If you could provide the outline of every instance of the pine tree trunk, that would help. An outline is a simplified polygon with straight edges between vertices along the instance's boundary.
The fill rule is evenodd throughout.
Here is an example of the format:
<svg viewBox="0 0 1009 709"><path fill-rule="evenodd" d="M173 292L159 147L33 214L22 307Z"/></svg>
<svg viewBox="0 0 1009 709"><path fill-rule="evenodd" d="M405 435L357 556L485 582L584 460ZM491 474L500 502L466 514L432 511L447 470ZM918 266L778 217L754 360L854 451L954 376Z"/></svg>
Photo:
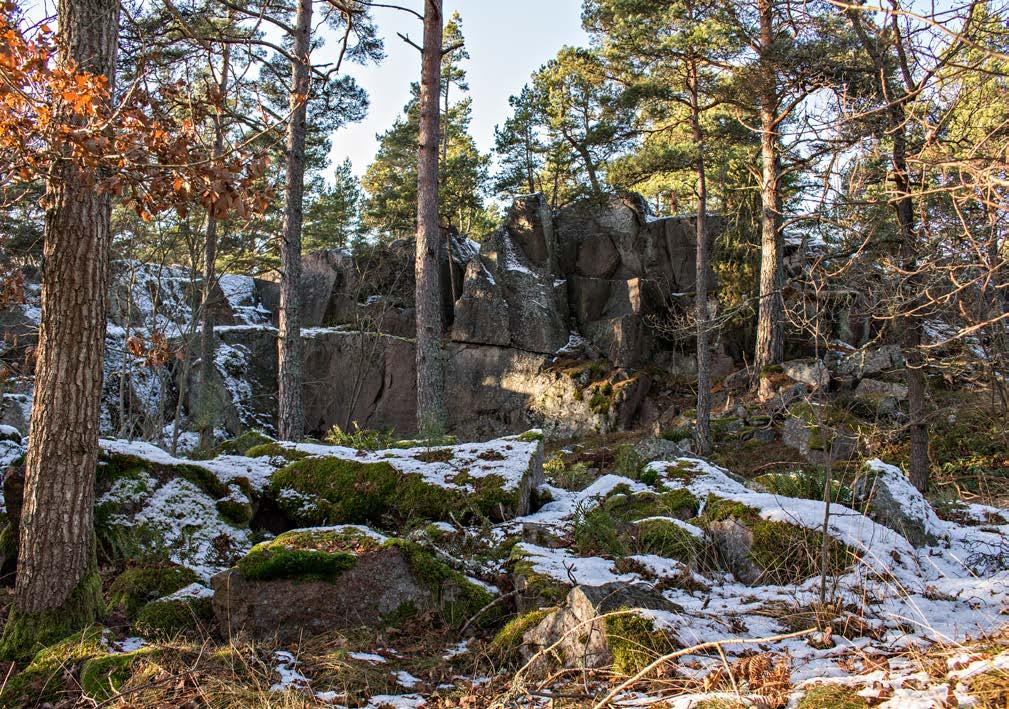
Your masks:
<svg viewBox="0 0 1009 709"><path fill-rule="evenodd" d="M20 556L13 608L4 630L1 653L8 657L26 656L37 646L91 623L102 606L101 585L96 566L93 523L94 484L98 450L98 426L102 379L111 238L110 229L111 200L70 163L56 164L46 187L50 204L45 216L40 329L20 537ZM118 36L119 0L59 0L57 8L61 38L59 65L75 62L80 69L109 77L110 88L114 86Z"/></svg>
<svg viewBox="0 0 1009 709"><path fill-rule="evenodd" d="M309 89L309 61L312 0L299 0L293 51L297 61L292 62L291 116L288 129L284 227L281 248L281 279L279 313L278 359L279 402L278 431L281 438L287 440L299 440L304 434L303 385L303 345L301 335L300 295L304 181L304 163L307 126L307 96Z"/></svg>
<svg viewBox="0 0 1009 709"><path fill-rule="evenodd" d="M712 448L712 437L710 423L711 399L711 378L710 369L711 357L709 337L710 323L708 300L708 275L710 267L710 247L706 222L706 174L704 154L704 137L700 122L700 99L696 64L691 66L690 89L691 93L691 124L695 147L697 153L695 165L696 177L697 209L695 227L696 250L695 293L697 389L696 436L697 451L701 456L710 453Z"/></svg>
<svg viewBox="0 0 1009 709"><path fill-rule="evenodd" d="M443 432L446 423L444 369L442 346L442 317L440 291L439 253L440 234L438 192L439 103L442 42L442 0L425 0L420 110L418 176L418 227L415 264L416 286L416 301L417 423L419 432Z"/></svg>
<svg viewBox="0 0 1009 709"><path fill-rule="evenodd" d="M895 322L905 360L905 373L908 390L909 422L909 452L908 471L910 482L921 492L927 492L930 477L929 438L927 415L927 384L921 351L922 329L920 317L906 314L913 309L918 298L916 278L912 275L906 284L907 296L902 299L904 311ZM893 176L896 190L900 196L895 204L900 234L900 255L903 269L910 274L916 273L916 227L913 202L910 193L910 182L906 154L906 142L903 108L896 105L891 111L894 137L893 144Z"/></svg>
<svg viewBox="0 0 1009 709"><path fill-rule="evenodd" d="M780 189L780 145L776 121L779 103L773 70L767 58L762 58L764 74L760 108L762 173L761 178L761 260L755 358L755 370L757 374L767 365L780 363L784 356L783 338L784 306L782 292L784 280L782 213ZM760 45L765 52L773 45L771 0L759 0L758 5L760 20Z"/></svg>
<svg viewBox="0 0 1009 709"><path fill-rule="evenodd" d="M200 379L201 389L201 414L200 445L206 451L213 445L216 419L216 397L213 388L216 373L215 352L215 295L218 220L212 212L208 212L205 237L204 276L202 299L202 326L200 351L201 371ZM219 84L219 100L223 103L218 108L214 123L215 135L212 157L217 161L222 156L224 144L223 105L226 96L230 63L230 44L224 43L222 53L222 63Z"/></svg>

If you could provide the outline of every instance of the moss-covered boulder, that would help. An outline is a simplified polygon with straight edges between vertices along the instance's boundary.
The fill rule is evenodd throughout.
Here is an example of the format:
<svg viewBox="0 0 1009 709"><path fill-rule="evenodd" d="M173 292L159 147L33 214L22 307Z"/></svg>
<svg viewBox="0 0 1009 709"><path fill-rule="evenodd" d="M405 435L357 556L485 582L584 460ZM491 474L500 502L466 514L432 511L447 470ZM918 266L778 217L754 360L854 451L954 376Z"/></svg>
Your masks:
<svg viewBox="0 0 1009 709"><path fill-rule="evenodd" d="M228 455L247 455L250 457L258 457L249 454L248 452L251 448L275 442L273 438L259 431L253 430L249 430L236 437L220 443L217 449L217 454Z"/></svg>
<svg viewBox="0 0 1009 709"><path fill-rule="evenodd" d="M679 642L673 633L653 618L683 610L663 597L660 593L645 586L612 583L600 586L578 586L572 589L561 607L524 632L522 650L525 657L531 657L543 649L557 644L552 654L567 668L610 668L619 673L632 673L679 646Z"/></svg>
<svg viewBox="0 0 1009 709"><path fill-rule="evenodd" d="M447 625L459 627L494 599L489 591L442 563L416 543L384 536L365 527L341 526L295 530L254 547L235 567L212 578L214 614L222 628L231 632L244 632L256 638L290 641L335 629L395 624L419 612L432 611ZM480 623L494 622L494 612L482 614Z"/></svg>
<svg viewBox="0 0 1009 709"><path fill-rule="evenodd" d="M118 608L124 612L127 618L132 620L145 604L173 593L184 587L197 581L198 577L192 570L175 564L163 564L156 566L142 566L128 569L114 579L108 589L109 611Z"/></svg>
<svg viewBox="0 0 1009 709"><path fill-rule="evenodd" d="M484 443L382 450L370 452L332 446L303 444L291 449L311 456L291 463L271 475L270 491L279 508L296 524L315 525L358 523L376 524L389 520L471 518L476 516L502 520L527 513L533 491L543 481L542 440L538 431Z"/></svg>
<svg viewBox="0 0 1009 709"><path fill-rule="evenodd" d="M213 622L212 590L198 583L193 583L170 594L147 603L139 612L133 625L133 631L144 637L157 640L171 639L180 635L193 636L206 631Z"/></svg>

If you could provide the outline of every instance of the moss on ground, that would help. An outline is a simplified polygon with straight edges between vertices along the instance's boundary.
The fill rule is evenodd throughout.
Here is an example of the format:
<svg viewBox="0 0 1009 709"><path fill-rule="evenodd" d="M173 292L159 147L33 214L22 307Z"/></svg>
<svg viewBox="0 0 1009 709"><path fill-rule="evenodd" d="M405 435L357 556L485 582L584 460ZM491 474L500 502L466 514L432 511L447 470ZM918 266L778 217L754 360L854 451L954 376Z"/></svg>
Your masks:
<svg viewBox="0 0 1009 709"><path fill-rule="evenodd" d="M249 499L232 495L216 501L215 506L222 518L231 523L240 527L247 526L253 517L254 511L251 503Z"/></svg>
<svg viewBox="0 0 1009 709"><path fill-rule="evenodd" d="M480 477L466 476L465 482L472 490L451 489L429 483L419 474L403 474L386 461L367 462L331 457L314 457L289 464L272 476L271 488L282 510L299 524L313 525L353 523L380 523L389 515L401 521L412 519L449 519L451 515L468 519L475 515L497 518L517 509L519 490L505 490L505 479L496 475Z"/></svg>
<svg viewBox="0 0 1009 709"><path fill-rule="evenodd" d="M839 684L821 684L808 689L798 703L798 709L867 709L869 705L866 700L857 694L857 688Z"/></svg>
<svg viewBox="0 0 1009 709"><path fill-rule="evenodd" d="M132 620L145 604L162 597L169 595L182 588L199 580L196 574L190 569L174 564L131 568L119 575L108 588L109 608L120 607L125 611L127 618Z"/></svg>
<svg viewBox="0 0 1009 709"><path fill-rule="evenodd" d="M258 457L249 455L248 451L254 447L266 444L273 443L274 439L259 431L253 430L249 430L232 439L222 442L217 448L217 454L240 455L245 455L251 457Z"/></svg>
<svg viewBox="0 0 1009 709"><path fill-rule="evenodd" d="M658 657L675 650L673 639L668 634L656 629L651 621L634 613L621 613L605 617L605 629L608 645L613 658L613 671L622 674L633 674L644 668Z"/></svg>
<svg viewBox="0 0 1009 709"><path fill-rule="evenodd" d="M273 458L280 457L292 462L304 459L310 457L309 453L286 447L275 441L268 442L253 446L245 451L245 455L250 458L267 457Z"/></svg>
<svg viewBox="0 0 1009 709"><path fill-rule="evenodd" d="M158 599L147 604L140 611L133 625L133 631L146 638L160 640L168 640L180 635L188 635L207 627L211 624L213 617L212 603L210 597L188 597L184 598Z"/></svg>
<svg viewBox="0 0 1009 709"><path fill-rule="evenodd" d="M65 685L66 669L97 657L106 656L108 652L102 642L103 629L97 626L89 626L37 650L28 665L18 674L11 676L0 691L0 706L9 707L39 706L58 701L70 688Z"/></svg>
<svg viewBox="0 0 1009 709"><path fill-rule="evenodd" d="M500 662L511 662L516 660L526 632L536 626L547 617L556 611L558 607L549 607L530 611L519 615L511 620L495 635L490 645L490 654Z"/></svg>
<svg viewBox="0 0 1009 709"><path fill-rule="evenodd" d="M98 703L106 702L116 695L127 681L136 673L136 666L146 659L151 659L157 654L153 648L146 647L129 653L111 654L102 655L85 661L81 669L80 680L80 687L88 697Z"/></svg>

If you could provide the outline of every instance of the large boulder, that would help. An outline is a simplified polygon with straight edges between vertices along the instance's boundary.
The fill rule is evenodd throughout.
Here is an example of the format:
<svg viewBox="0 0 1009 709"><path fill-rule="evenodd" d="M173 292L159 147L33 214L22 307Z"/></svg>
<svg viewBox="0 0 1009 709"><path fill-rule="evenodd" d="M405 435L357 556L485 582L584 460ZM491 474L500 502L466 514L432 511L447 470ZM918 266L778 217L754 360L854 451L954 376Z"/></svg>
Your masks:
<svg viewBox="0 0 1009 709"><path fill-rule="evenodd" d="M898 345L885 345L878 347L866 347L845 356L837 365L838 375L858 378L875 376L884 373L899 370L904 367L904 360L903 355Z"/></svg>
<svg viewBox="0 0 1009 709"><path fill-rule="evenodd" d="M420 613L435 612L447 625L459 627L494 599L488 591L438 561L416 544L383 536L367 528L344 526L290 531L253 548L235 567L213 577L213 610L221 627L231 633L246 634L263 641L297 642L305 638L334 630L395 624Z"/></svg>
<svg viewBox="0 0 1009 709"><path fill-rule="evenodd" d="M946 526L938 517L932 507L924 497L910 482L899 468L875 459L866 463L860 476L853 488L857 500L872 520L899 533L917 548L936 545L947 535Z"/></svg>

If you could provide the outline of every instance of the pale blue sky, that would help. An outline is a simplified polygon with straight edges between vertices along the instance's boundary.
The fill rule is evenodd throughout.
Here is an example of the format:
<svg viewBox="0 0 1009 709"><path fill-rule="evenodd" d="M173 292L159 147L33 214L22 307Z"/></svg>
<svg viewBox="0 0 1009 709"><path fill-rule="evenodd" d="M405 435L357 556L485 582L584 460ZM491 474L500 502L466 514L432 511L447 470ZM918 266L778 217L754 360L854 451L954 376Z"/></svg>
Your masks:
<svg viewBox="0 0 1009 709"><path fill-rule="evenodd" d="M470 59L467 66L473 109L472 133L481 150L488 151L493 145L493 128L508 116L508 97L518 92L537 68L552 58L562 46L584 44L587 40L580 24L581 0L445 0L445 14L460 11ZM387 57L379 66L353 67L351 72L370 95L371 106L368 117L362 122L343 129L334 135L331 157L335 165L350 156L356 173L361 174L372 160L377 146L375 136L388 128L408 100L410 83L419 78L420 58L417 50L405 44L395 33L402 32L418 43L422 35L420 21L404 12L377 8L374 12L385 41ZM397 3L419 10L424 6L420 0L401 0Z"/></svg>

